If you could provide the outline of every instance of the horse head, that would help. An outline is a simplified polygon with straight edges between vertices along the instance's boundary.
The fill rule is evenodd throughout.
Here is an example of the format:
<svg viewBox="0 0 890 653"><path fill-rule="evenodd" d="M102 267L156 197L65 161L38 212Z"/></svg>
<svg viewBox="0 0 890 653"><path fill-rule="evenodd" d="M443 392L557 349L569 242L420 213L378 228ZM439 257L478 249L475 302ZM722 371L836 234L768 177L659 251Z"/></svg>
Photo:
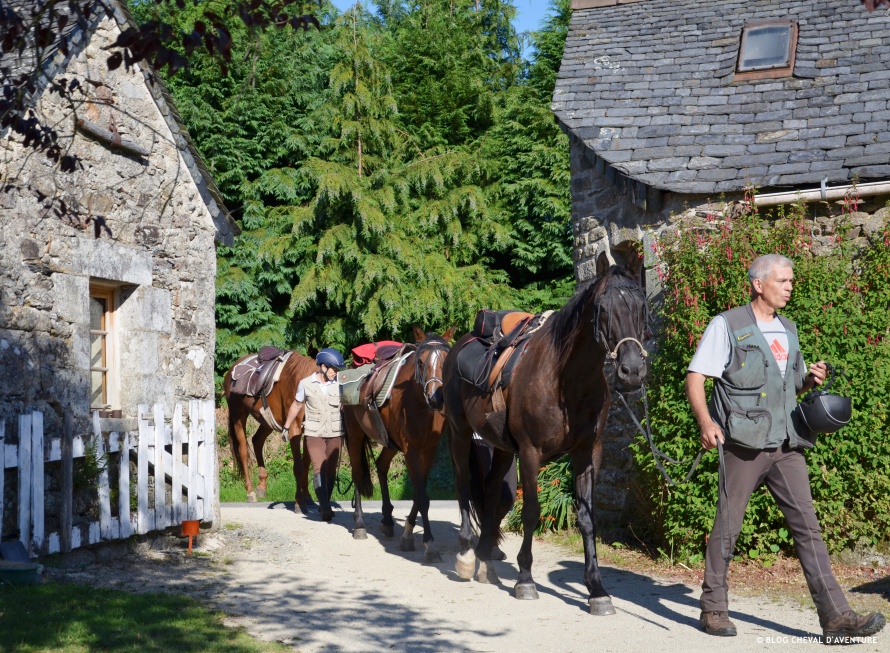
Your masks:
<svg viewBox="0 0 890 653"><path fill-rule="evenodd" d="M426 402L429 408L435 411L442 411L444 406L444 398L442 372L445 359L451 348L450 343L453 338L454 326L441 335L433 333L425 333L418 327L414 325L414 333L417 344L415 359L415 379L421 388Z"/></svg>
<svg viewBox="0 0 890 653"><path fill-rule="evenodd" d="M619 384L634 387L642 385L647 372L646 359L647 353L643 345L649 321L649 311L645 292L639 282L642 257L632 256L626 266L610 265L604 252L597 261L597 280L594 285L594 314L593 321L596 343L607 351L607 359L614 363Z"/></svg>

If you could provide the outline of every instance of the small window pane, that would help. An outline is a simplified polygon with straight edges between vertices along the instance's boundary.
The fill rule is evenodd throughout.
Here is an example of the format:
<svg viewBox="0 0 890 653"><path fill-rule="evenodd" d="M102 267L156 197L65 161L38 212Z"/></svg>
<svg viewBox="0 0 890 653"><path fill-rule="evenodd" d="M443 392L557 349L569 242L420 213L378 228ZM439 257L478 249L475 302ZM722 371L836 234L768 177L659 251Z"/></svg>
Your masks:
<svg viewBox="0 0 890 653"><path fill-rule="evenodd" d="M106 309L106 302L103 298L95 297L90 297L90 328L93 330L104 330L104 321Z"/></svg>
<svg viewBox="0 0 890 653"><path fill-rule="evenodd" d="M102 407L104 408L107 404L105 389L105 373L100 371L91 371L91 406L95 408Z"/></svg>
<svg viewBox="0 0 890 653"><path fill-rule="evenodd" d="M742 50L740 54L739 71L744 71L786 67L790 65L791 41L792 28L790 24L784 25L771 25L746 28L742 42Z"/></svg>

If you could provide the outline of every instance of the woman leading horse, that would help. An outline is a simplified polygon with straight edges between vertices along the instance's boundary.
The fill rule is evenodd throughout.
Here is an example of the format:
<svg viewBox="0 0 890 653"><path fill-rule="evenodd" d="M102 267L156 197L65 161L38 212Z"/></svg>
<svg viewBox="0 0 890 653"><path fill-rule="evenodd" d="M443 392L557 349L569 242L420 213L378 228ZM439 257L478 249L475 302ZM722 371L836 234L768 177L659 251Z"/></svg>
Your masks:
<svg viewBox="0 0 890 653"><path fill-rule="evenodd" d="M524 501L522 510L523 540L518 557L519 573L514 592L519 599L538 599L532 572L532 536L541 516L536 481L540 466L562 454L569 454L573 464L579 529L584 542L584 575L589 594L590 614L614 614L611 599L602 584L595 548L594 485L602 457L602 434L611 396L603 369L607 357L614 359L619 382L629 386L640 385L645 375L645 354L642 343L648 320L647 300L639 281L641 260L634 256L629 266L610 266L604 254L597 261L597 279L545 322L531 337L503 397L506 407L505 429L495 428L487 417L493 414L492 395L461 379L456 370L460 348L473 337L468 334L456 344L444 367L445 401L461 518L456 569L461 578L473 579L478 556L479 569L474 578L480 582L499 583L491 562L491 552L502 536L498 506L501 482L513 459L513 453L518 453ZM495 448L491 468L484 484L484 498L471 499L470 450L474 431ZM480 537L474 553L472 542L471 513L480 523Z"/></svg>

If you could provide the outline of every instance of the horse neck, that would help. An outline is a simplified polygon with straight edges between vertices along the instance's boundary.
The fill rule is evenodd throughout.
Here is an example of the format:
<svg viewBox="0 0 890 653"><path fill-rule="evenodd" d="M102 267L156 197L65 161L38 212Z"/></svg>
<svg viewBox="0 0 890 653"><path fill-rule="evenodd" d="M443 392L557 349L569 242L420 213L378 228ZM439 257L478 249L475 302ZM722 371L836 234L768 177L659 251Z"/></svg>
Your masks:
<svg viewBox="0 0 890 653"><path fill-rule="evenodd" d="M607 352L604 346L597 341L596 332L597 298L590 298L583 311L579 312L577 319L577 328L569 346L568 355L564 365L557 371L561 382L576 383L585 378L599 373L603 368Z"/></svg>

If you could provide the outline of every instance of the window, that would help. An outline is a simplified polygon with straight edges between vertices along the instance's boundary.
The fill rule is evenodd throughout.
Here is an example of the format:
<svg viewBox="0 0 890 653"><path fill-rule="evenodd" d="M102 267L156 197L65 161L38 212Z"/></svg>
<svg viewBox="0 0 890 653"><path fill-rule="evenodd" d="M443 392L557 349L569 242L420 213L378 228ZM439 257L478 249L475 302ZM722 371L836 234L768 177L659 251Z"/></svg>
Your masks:
<svg viewBox="0 0 890 653"><path fill-rule="evenodd" d="M746 25L743 31L738 62L736 79L760 79L790 76L793 71L798 30L796 23L789 21L771 21Z"/></svg>
<svg viewBox="0 0 890 653"><path fill-rule="evenodd" d="M91 408L106 411L112 408L116 395L114 383L115 377L114 324L113 319L115 294L113 288L96 285L91 285L89 302L90 314L90 392Z"/></svg>

